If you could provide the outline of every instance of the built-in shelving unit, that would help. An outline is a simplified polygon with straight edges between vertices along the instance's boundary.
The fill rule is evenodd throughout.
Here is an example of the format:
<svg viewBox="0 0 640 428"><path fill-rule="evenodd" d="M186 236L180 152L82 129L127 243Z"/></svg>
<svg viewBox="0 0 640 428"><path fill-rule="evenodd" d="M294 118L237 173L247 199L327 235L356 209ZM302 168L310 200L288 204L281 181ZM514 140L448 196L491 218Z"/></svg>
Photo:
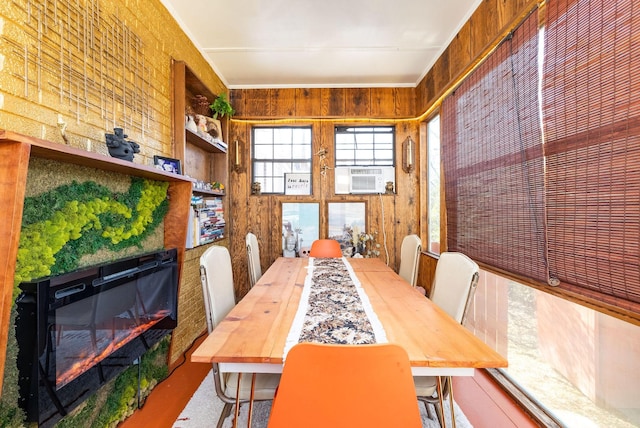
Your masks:
<svg viewBox="0 0 640 428"><path fill-rule="evenodd" d="M172 65L173 69L173 88L174 92L173 115L174 125L173 134L174 156L182 161L182 173L202 183L222 183L224 187L228 185L228 164L227 149L225 141L227 137L226 120L221 120L222 136L219 140L206 139L187 128L186 111L192 100L198 95L206 97L211 104L218 95L211 92L183 61L174 61ZM191 220L186 246L188 248L213 242L226 236L225 230L220 233L216 232L216 238L211 238L209 233L202 240L197 230L205 230L209 227L204 219L205 215L209 216L198 203L192 203L190 216ZM225 205L225 192L220 190L211 190L194 187L192 201L204 200L216 200ZM217 208L218 214L221 208Z"/></svg>

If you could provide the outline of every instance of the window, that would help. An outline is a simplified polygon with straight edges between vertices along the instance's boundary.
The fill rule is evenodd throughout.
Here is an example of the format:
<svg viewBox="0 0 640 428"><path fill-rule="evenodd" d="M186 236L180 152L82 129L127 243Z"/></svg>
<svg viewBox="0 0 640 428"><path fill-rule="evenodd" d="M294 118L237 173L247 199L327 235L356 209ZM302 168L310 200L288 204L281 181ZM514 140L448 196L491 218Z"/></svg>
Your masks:
<svg viewBox="0 0 640 428"><path fill-rule="evenodd" d="M637 398L640 393L640 361L637 356L640 348L640 327L489 272L482 270L476 292L464 326L510 361L509 368L499 369L546 407L545 411L569 427L610 427L623 428L640 426L640 412ZM551 423L544 423L540 426L558 426Z"/></svg>
<svg viewBox="0 0 640 428"><path fill-rule="evenodd" d="M427 217L428 221L428 251L438 254L440 253L440 226L441 222L440 215L440 200L441 196L440 189L440 175L441 171L440 166L440 117L436 116L428 122L427 127L428 173L428 213Z"/></svg>
<svg viewBox="0 0 640 428"><path fill-rule="evenodd" d="M634 46L640 33L638 2L634 0L596 1L577 0L549 2L546 9L545 52L543 69L542 104L545 140L547 228L550 276L558 281L559 287L630 312L640 320L640 258L638 250L640 226L640 104L637 83L640 78L640 59Z"/></svg>
<svg viewBox="0 0 640 428"><path fill-rule="evenodd" d="M343 166L394 166L394 139L395 129L391 126L378 126L374 127L335 127L335 163L336 167Z"/></svg>
<svg viewBox="0 0 640 428"><path fill-rule="evenodd" d="M592 1L588 0L558 0L545 4L545 31L538 31L539 16L532 14L443 102L441 109L443 162L447 211L447 249L464 252L480 262L538 284L546 282L558 288L534 288L482 271L467 327L510 360L508 369L497 371L512 379L567 426L640 427L637 350L640 343L640 285L638 248L638 191L640 180L640 105L633 81L637 81L640 59L631 48L640 28L633 0Z"/></svg>
<svg viewBox="0 0 640 428"><path fill-rule="evenodd" d="M444 172L447 219L447 250L464 252L476 261L541 282L547 282L545 234L544 179L544 164L538 102L538 65L535 59L538 53L538 23L536 14L532 14L508 38L443 101L440 112L442 157Z"/></svg>
<svg viewBox="0 0 640 428"><path fill-rule="evenodd" d="M253 177L252 182L257 182L261 184L261 192L266 193L284 193L285 173L311 173L312 164L311 157L312 148L311 127L253 127L252 132L252 169Z"/></svg>

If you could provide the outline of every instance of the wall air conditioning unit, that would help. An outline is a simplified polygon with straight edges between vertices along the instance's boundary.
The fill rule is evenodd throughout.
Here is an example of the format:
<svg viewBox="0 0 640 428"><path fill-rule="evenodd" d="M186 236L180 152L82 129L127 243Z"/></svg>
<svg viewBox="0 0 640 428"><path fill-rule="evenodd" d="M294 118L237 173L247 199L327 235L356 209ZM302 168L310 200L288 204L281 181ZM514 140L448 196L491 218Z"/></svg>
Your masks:
<svg viewBox="0 0 640 428"><path fill-rule="evenodd" d="M388 181L395 182L395 167L382 167L376 166L362 167L354 166L352 167L337 167L335 170L335 194L362 194L385 193L385 186Z"/></svg>

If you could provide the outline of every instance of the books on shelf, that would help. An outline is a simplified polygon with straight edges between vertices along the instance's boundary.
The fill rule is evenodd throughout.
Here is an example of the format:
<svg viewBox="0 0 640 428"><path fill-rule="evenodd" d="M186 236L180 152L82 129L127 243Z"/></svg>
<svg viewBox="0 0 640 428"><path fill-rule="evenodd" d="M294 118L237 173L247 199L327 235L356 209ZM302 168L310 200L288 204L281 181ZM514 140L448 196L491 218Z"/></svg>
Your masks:
<svg viewBox="0 0 640 428"><path fill-rule="evenodd" d="M187 248L191 248L224 238L225 234L225 225L223 201L221 197L210 197L198 195L192 195L190 217L188 235L186 245Z"/></svg>

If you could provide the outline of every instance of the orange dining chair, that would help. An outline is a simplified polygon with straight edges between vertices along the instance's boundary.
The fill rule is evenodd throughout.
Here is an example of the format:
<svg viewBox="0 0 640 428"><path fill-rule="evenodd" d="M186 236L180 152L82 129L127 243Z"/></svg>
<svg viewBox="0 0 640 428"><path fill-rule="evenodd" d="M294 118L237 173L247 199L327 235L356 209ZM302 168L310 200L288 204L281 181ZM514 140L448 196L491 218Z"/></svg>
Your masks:
<svg viewBox="0 0 640 428"><path fill-rule="evenodd" d="M313 427L398 427L409 428L422 426L408 355L403 348L395 344L347 345L301 343L292 347L286 357L280 384L273 402L267 428Z"/></svg>
<svg viewBox="0 0 640 428"><path fill-rule="evenodd" d="M339 258L343 256L340 246L339 242L335 240L331 239L320 239L313 241L310 251L309 257L328 258Z"/></svg>

